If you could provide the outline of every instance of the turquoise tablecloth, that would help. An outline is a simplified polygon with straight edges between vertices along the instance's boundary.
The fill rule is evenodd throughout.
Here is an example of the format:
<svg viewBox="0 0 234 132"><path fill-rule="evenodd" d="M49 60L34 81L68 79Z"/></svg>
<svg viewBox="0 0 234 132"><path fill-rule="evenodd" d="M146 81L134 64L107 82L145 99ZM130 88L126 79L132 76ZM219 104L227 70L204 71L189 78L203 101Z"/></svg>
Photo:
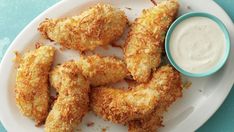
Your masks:
<svg viewBox="0 0 234 132"><path fill-rule="evenodd" d="M16 36L22 29L24 27L35 17L44 10L59 1L60 0L0 0L0 61L7 48L12 41ZM219 109L201 128L196 131L199 132L234 132L234 89L232 89L232 90L222 106ZM233 22L234 20L234 0L215 0L219 5L223 7L232 18ZM6 131L0 122L0 132L4 132Z"/></svg>

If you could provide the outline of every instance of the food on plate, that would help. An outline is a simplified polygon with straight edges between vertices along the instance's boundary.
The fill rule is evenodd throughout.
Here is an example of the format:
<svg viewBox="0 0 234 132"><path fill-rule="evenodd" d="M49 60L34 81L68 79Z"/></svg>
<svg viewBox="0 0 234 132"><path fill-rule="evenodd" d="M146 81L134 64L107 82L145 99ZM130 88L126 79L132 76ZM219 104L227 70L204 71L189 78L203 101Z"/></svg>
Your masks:
<svg viewBox="0 0 234 132"><path fill-rule="evenodd" d="M143 10L142 14L136 19L132 25L124 47L125 61L112 56L86 55L82 54L79 60L72 60L56 66L50 71L55 52L55 48L48 46L39 46L36 50L28 52L22 57L18 57L19 67L17 71L16 84L16 99L17 105L23 114L33 119L39 125L45 122L45 132L75 131L77 126L81 123L83 118L90 108L99 116L110 121L128 126L130 132L151 132L155 131L162 126L163 119L163 115L170 105L180 97L182 96L182 88L181 75L169 65L159 66L161 63L161 57L163 50L165 34L168 28L175 18L177 14L179 6L177 0L167 0L151 8ZM78 50L84 53L89 50L94 50L96 47L110 44L122 36L128 22L124 12L107 4L98 4L91 7L77 16L63 18L47 19L40 24L38 29L44 37L54 41L60 44L65 48ZM114 88L109 84L119 82L129 75L130 71L134 82L128 89L124 88ZM55 89L58 94L57 99L49 105L49 83ZM52 108L50 112L48 108Z"/></svg>
<svg viewBox="0 0 234 132"><path fill-rule="evenodd" d="M169 66L163 66L154 72L151 80L147 83L143 83L131 89L124 89L112 88L105 86L94 88L91 90L90 101L91 107L94 112L98 115L102 117L107 120L109 120L115 123L127 124L130 121L131 130L138 121L139 118L139 122L144 119L147 121L145 118L155 113L153 112L162 106L160 104L167 105L164 107L168 107L176 98L181 96L181 89L182 91L181 83L180 74L171 67Z"/></svg>
<svg viewBox="0 0 234 132"><path fill-rule="evenodd" d="M96 86L105 85L110 83L114 83L119 81L123 79L127 76L128 72L125 63L121 60L114 57L101 57L97 55L93 55L91 56L87 56L89 57L82 56L79 61L76 62L78 66L81 70L82 74L89 80L92 86Z"/></svg>
<svg viewBox="0 0 234 132"><path fill-rule="evenodd" d="M104 85L117 82L123 79L127 76L128 72L125 63L121 60L117 58L113 57L102 57L98 55L93 55L89 56L81 56L80 60L76 61L73 61L69 62L74 64L72 65L77 65L77 67L80 71L83 76L89 81L91 86L97 86ZM57 81L53 81L51 82L55 82ZM55 74L54 77L56 77Z"/></svg>
<svg viewBox="0 0 234 132"><path fill-rule="evenodd" d="M129 131L130 132L154 132L160 127L164 125L162 125L163 119L163 115L167 110L169 106L179 98L182 97L182 89L183 91L181 77L180 73L176 71L172 68L169 66L164 66L159 69L155 74L154 72L153 78L154 78L148 85L156 88L159 93L159 97L157 106L155 107L153 112L140 119L133 120L128 123Z"/></svg>
<svg viewBox="0 0 234 132"><path fill-rule="evenodd" d="M54 58L55 50L53 47L49 46L42 46L37 49L26 53L21 57L18 56L19 61L18 59L19 66L17 70L16 81L15 94L16 92L16 103L21 113L26 116L34 120L35 121L37 126L42 124L45 120L48 114L49 102L49 92L48 88L49 82L48 77L49 79L49 73Z"/></svg>
<svg viewBox="0 0 234 132"><path fill-rule="evenodd" d="M77 126L81 121L83 116L88 112L89 98L88 94L89 94L90 87L89 89L89 83L81 73L81 72L75 63L71 62L67 62L54 68L50 75L50 80L52 87L54 87L59 94L57 99L53 106L51 111L50 111L45 124L45 131L49 132L53 132L68 131L66 132L74 131Z"/></svg>
<svg viewBox="0 0 234 132"><path fill-rule="evenodd" d="M118 39L123 33L128 21L126 16L124 12L115 8L108 4L98 4L91 7L87 10L83 12L78 16L69 17L65 18L51 19L47 19L40 24L38 29L44 37L55 41L59 43L64 47L82 51L95 49L97 46L106 45Z"/></svg>
<svg viewBox="0 0 234 132"><path fill-rule="evenodd" d="M156 6L148 9L143 10L143 11L139 18L136 19L132 25L127 39L124 47L125 59L127 67L134 79L138 82L146 82L149 80L152 70L157 68L160 64L161 60L161 55L163 47L165 35L168 28L175 18L177 14L179 7L179 3L175 0L168 0L162 2Z"/></svg>

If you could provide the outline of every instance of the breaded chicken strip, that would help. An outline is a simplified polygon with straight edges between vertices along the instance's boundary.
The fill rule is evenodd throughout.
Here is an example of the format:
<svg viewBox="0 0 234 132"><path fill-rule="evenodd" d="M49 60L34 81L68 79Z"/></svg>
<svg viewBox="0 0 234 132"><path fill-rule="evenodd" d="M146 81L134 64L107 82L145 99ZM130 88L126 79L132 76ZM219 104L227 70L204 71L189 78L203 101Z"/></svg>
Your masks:
<svg viewBox="0 0 234 132"><path fill-rule="evenodd" d="M134 88L126 90L107 87L100 87L92 89L90 98L91 102L91 107L94 112L105 119L117 123L125 124L132 120L143 118L148 115L150 115L161 102L165 98L167 98L167 95L174 95L174 93L169 93L175 91L174 89L181 89L181 85L180 74L169 66L162 66L158 71L154 72L152 79L147 83L138 85ZM171 101L175 100L174 96L170 97Z"/></svg>
<svg viewBox="0 0 234 132"><path fill-rule="evenodd" d="M91 94L91 107L94 112L106 120L109 120L115 123L119 123L124 124L129 121L134 119L143 117L153 111L155 105L156 105L158 97L158 92L154 92L156 90L144 88L147 86L141 85L138 86L130 90L126 90L108 87L103 86L97 88L93 88Z"/></svg>
<svg viewBox="0 0 234 132"><path fill-rule="evenodd" d="M163 119L163 115L170 105L174 102L179 98L182 97L182 85L181 78L180 74L172 69L171 67L167 66L162 68L152 76L154 76L154 78L159 78L154 81L152 81L150 85L159 87L161 92L161 96L158 101L159 103L152 113L140 119L134 120L135 121L130 121L128 125L129 127L129 132L155 132L158 128L164 126L162 125Z"/></svg>
<svg viewBox="0 0 234 132"><path fill-rule="evenodd" d="M138 82L147 82L151 74L152 70L158 67L161 61L161 55L163 47L165 35L168 28L175 18L179 8L179 3L175 0L168 0L161 3L154 7L144 10L143 11L139 18L136 19L132 25L127 39L124 47L125 59L127 67L134 79Z"/></svg>
<svg viewBox="0 0 234 132"><path fill-rule="evenodd" d="M48 86L49 82L48 80L49 74L50 69L53 61L55 50L53 47L49 46L42 46L37 49L33 51L31 51L27 53L21 58L20 57L19 68L17 69L16 82L15 92L16 94L16 103L22 114L36 121L36 125L38 125L42 124L45 120L48 114L49 102Z"/></svg>
<svg viewBox="0 0 234 132"><path fill-rule="evenodd" d="M126 77L128 72L125 64L122 60L112 57L103 57L96 55L91 55L93 56L88 56L86 57L82 56L79 61L72 61L69 63L74 63L81 72L84 77L88 79L92 87L93 86L97 86L104 85L117 82L125 78ZM52 80L51 83L57 82L56 80ZM56 75L54 75L51 79L55 79Z"/></svg>
<svg viewBox="0 0 234 132"><path fill-rule="evenodd" d="M126 76L128 72L125 64L122 60L112 57L101 57L97 55L93 55L91 56L85 57L81 57L81 59L80 60L76 62L81 70L83 75L89 80L92 86L97 86L104 85L117 82L121 80Z"/></svg>
<svg viewBox="0 0 234 132"><path fill-rule="evenodd" d="M45 131L48 132L70 132L74 131L75 127L81 122L83 116L88 112L89 98L88 93L89 95L89 83L81 73L76 64L72 62L68 62L56 67L51 73L50 78L51 84L57 91L59 93L58 98L55 103L46 120L45 127Z"/></svg>
<svg viewBox="0 0 234 132"><path fill-rule="evenodd" d="M55 41L59 43L64 47L82 51L95 49L97 46L106 45L118 39L123 33L128 21L126 16L124 12L114 8L110 5L106 4L98 4L81 13L79 16L75 16L67 18L51 19L47 19L40 24L38 29L44 37L48 38Z"/></svg>

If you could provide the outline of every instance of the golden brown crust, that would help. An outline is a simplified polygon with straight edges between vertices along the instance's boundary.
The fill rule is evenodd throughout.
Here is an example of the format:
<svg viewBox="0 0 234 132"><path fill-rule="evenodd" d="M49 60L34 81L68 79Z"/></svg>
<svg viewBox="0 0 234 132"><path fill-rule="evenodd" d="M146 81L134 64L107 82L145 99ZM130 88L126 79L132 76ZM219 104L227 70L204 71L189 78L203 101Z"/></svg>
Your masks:
<svg viewBox="0 0 234 132"><path fill-rule="evenodd" d="M132 120L140 119L150 115L161 102L162 100L166 100L169 102L175 100L174 93L170 93L175 89L181 89L181 85L180 74L169 66L162 66L158 71L154 72L152 79L148 83L139 85L134 88L128 90L105 87L93 88L91 92L90 98L90 102L92 110L98 115L102 117L107 120L117 123L125 124ZM137 123L130 123L130 127L131 126Z"/></svg>
<svg viewBox="0 0 234 132"><path fill-rule="evenodd" d="M19 64L19 68L17 69L16 84L15 92L16 94L16 103L22 114L34 120L35 120L37 126L44 122L45 119L48 113L49 104L48 83L49 70L53 61L55 50L53 47L49 46L42 46L37 49L33 51L31 51L27 53L21 58L20 59Z"/></svg>
<svg viewBox="0 0 234 132"><path fill-rule="evenodd" d="M149 89L146 89L144 85L139 85L139 86L131 90L126 90L108 87L103 87L93 88L91 94L91 107L94 112L106 120L109 120L115 123L118 123L125 124L130 120L131 120L142 117L149 113L153 110L158 98L158 93L153 90Z"/></svg>
<svg viewBox="0 0 234 132"><path fill-rule="evenodd" d="M131 27L125 46L124 50L127 67L130 72L135 80L139 82L147 82L151 74L152 70L158 67L161 61L161 56L165 35L168 28L175 18L179 7L177 0L168 0L161 3L154 7L144 10L143 11L140 17L135 20Z"/></svg>
<svg viewBox="0 0 234 132"><path fill-rule="evenodd" d="M117 82L125 78L126 77L128 72L125 64L122 60L112 57L101 57L97 55L94 55L86 57L81 57L79 61L73 61L69 63L74 63L84 76L89 81L92 86L97 86L104 85ZM56 75L54 74L53 78L50 78L53 86L59 85L60 82L52 79L56 79ZM57 72L58 69L55 69L51 72Z"/></svg>
<svg viewBox="0 0 234 132"><path fill-rule="evenodd" d="M133 36L128 38L127 40L127 44L125 47L125 61L127 65L127 67L129 71L133 77L137 82L147 82L150 76L151 72L152 69L158 67L161 62L161 57L162 49L158 42L153 38L143 33L134 33L134 35ZM129 35L133 35L131 31Z"/></svg>
<svg viewBox="0 0 234 132"><path fill-rule="evenodd" d="M106 4L97 4L82 13L78 16L67 18L51 19L47 19L40 24L38 29L44 37L48 38L55 41L59 43L64 47L82 51L88 50L92 50L98 46L110 44L112 42L116 40L123 34L124 30L127 25L127 18L124 13L124 12L114 8L110 5Z"/></svg>
<svg viewBox="0 0 234 132"><path fill-rule="evenodd" d="M85 57L81 57L79 61L76 62L78 66L81 70L83 75L89 80L92 86L96 86L105 85L111 83L115 83L125 78L128 72L125 64L122 60L112 57L101 57L97 55L93 55L91 56Z"/></svg>
<svg viewBox="0 0 234 132"><path fill-rule="evenodd" d="M62 132L66 131L67 132L74 131L75 127L81 122L83 116L88 112L89 96L88 97L89 91L89 83L81 73L77 66L74 62L67 62L57 67L51 72L50 77L51 84L59 93L59 94L58 98L55 103L46 120L45 127L45 131L50 132Z"/></svg>
<svg viewBox="0 0 234 132"><path fill-rule="evenodd" d="M164 126L162 125L163 119L163 115L167 108L180 97L182 97L182 86L181 77L179 73L168 66L160 68L154 75L153 75L156 80L151 82L149 85L153 86L158 85L158 86L160 93L160 97L158 101L160 103L155 108L152 113L140 119L134 120L129 122L128 127L129 125L129 132L155 132L158 128Z"/></svg>

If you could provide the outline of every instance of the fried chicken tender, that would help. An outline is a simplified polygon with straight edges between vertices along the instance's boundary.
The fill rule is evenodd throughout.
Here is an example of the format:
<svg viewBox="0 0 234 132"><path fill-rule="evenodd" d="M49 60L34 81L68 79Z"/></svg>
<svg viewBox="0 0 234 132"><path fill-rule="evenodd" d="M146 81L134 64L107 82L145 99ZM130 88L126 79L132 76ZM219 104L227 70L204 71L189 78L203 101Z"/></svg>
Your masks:
<svg viewBox="0 0 234 132"><path fill-rule="evenodd" d="M21 59L20 57L19 66L17 70L16 81L15 93L16 95L16 103L21 113L26 116L34 120L35 121L37 126L43 123L48 115L49 101L48 85L49 83L48 79L49 75L49 72L54 58L55 50L53 47L49 46L42 46L37 49L33 51L27 52Z"/></svg>
<svg viewBox="0 0 234 132"><path fill-rule="evenodd" d="M97 46L106 45L118 39L123 33L128 21L126 16L124 12L114 8L110 5L106 4L98 4L81 13L79 16L75 16L67 18L51 19L47 19L40 24L38 29L44 37L55 41L59 43L64 47L82 51L95 49Z"/></svg>
<svg viewBox="0 0 234 132"><path fill-rule="evenodd" d="M107 120L117 123L125 124L133 120L139 119L143 119L149 115L154 112L158 105L162 103L161 101L167 99L167 101L174 101L177 96L174 97L174 93L175 89L181 90L181 85L180 74L169 66L162 66L159 70L155 71L151 80L147 83L140 84L134 88L126 90L127 89L119 89L107 87L103 87L93 88L91 91L90 99L91 101L90 105L93 111L98 115L102 117ZM131 128L136 123L130 123Z"/></svg>
<svg viewBox="0 0 234 132"><path fill-rule="evenodd" d="M151 71L159 66L161 62L161 55L163 47L165 35L168 28L175 18L177 14L179 7L179 3L175 0L168 0L162 2L156 6L148 9L144 10L143 11L139 18L136 19L132 25L127 39L125 45L124 49L125 59L127 67L134 79L138 82L147 82L151 74Z"/></svg>
<svg viewBox="0 0 234 132"><path fill-rule="evenodd" d="M122 60L112 57L101 57L97 55L94 55L86 57L81 57L81 59L80 60L76 62L78 66L81 70L83 75L89 80L92 86L97 86L104 85L117 82L121 80L126 76L128 72L125 64Z"/></svg>
<svg viewBox="0 0 234 132"><path fill-rule="evenodd" d="M146 89L143 84L131 90L125 90L114 88L104 86L96 88L93 88L91 94L91 106L93 111L98 115L102 117L106 120L109 120L115 123L119 123L124 124L129 121L138 118L142 117L147 114L149 114L153 110L158 98L158 93L156 92L152 89ZM145 97L150 96L147 98Z"/></svg>
<svg viewBox="0 0 234 132"><path fill-rule="evenodd" d="M89 96L88 96L90 88L89 87L89 83L81 73L81 72L75 63L71 62L67 62L57 67L51 72L50 76L50 80L51 84L57 91L59 93L58 98L55 103L46 120L45 127L45 131L48 132L69 132L74 131L75 127L81 122L82 118L88 111L89 100Z"/></svg>
<svg viewBox="0 0 234 132"><path fill-rule="evenodd" d="M162 125L163 119L163 115L170 105L174 102L179 98L182 97L182 84L181 77L179 73L168 66L164 67L161 67L159 71L155 73L153 78L158 78L151 82L149 85L157 87L160 92L160 97L158 101L159 103L152 113L140 119L137 119L129 122L128 127L129 125L129 132L155 132L158 128L164 126Z"/></svg>

